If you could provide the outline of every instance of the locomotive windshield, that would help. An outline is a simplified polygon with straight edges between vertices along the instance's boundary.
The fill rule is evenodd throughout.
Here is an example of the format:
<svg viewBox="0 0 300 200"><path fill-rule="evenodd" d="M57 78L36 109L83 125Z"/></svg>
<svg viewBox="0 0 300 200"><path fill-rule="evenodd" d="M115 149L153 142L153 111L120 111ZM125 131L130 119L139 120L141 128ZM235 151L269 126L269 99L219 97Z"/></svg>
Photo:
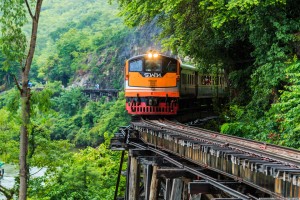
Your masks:
<svg viewBox="0 0 300 200"><path fill-rule="evenodd" d="M137 59L136 59L129 61L129 71L132 72L160 72L164 73L171 72L176 72L177 66L177 60L175 59L161 56L157 58L148 58L144 57Z"/></svg>
<svg viewBox="0 0 300 200"><path fill-rule="evenodd" d="M145 60L145 71L150 72L161 72L162 70L162 60L160 59L149 59Z"/></svg>

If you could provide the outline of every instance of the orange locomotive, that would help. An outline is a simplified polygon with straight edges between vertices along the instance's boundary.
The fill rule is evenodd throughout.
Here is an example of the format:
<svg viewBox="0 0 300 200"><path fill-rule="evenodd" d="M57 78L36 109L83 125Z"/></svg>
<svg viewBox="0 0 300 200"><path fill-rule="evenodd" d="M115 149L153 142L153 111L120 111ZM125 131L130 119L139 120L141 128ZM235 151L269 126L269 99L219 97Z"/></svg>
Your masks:
<svg viewBox="0 0 300 200"><path fill-rule="evenodd" d="M126 108L129 114L140 115L176 115L179 109L179 102L181 106L193 102L198 99L210 99L214 96L213 91L213 84L207 85L205 80L209 78L217 84L219 91L223 91L224 87L220 84L221 76L215 77L199 75L195 67L183 64L177 59L156 53L150 52L150 53L133 57L127 60L125 66L125 86Z"/></svg>

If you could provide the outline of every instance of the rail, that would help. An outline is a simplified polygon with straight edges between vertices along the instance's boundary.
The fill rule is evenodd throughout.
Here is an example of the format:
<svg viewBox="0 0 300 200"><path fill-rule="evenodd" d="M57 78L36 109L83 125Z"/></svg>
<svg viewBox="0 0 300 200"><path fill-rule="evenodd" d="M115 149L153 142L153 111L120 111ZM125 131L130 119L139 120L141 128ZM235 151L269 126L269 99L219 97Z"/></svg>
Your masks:
<svg viewBox="0 0 300 200"><path fill-rule="evenodd" d="M230 148L242 151L256 155L266 159L275 160L283 163L287 165L294 166L300 169L300 151L298 150L266 143L229 135L221 134L220 133L195 127L188 126L180 123L167 120L144 120L144 124L145 123L154 127L159 128L163 128L167 129L171 132L180 134L189 137L204 140L218 144L222 146L226 146Z"/></svg>

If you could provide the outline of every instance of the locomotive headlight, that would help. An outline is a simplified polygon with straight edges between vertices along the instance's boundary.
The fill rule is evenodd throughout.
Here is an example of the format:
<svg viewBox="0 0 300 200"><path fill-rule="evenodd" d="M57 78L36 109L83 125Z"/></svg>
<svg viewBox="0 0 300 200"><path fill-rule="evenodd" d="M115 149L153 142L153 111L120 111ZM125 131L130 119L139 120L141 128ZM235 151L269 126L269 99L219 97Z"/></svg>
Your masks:
<svg viewBox="0 0 300 200"><path fill-rule="evenodd" d="M150 58L156 58L160 55L155 51L151 50L147 53L148 58L152 59Z"/></svg>
<svg viewBox="0 0 300 200"><path fill-rule="evenodd" d="M150 98L148 102L149 106L152 106L153 104L153 100L151 99Z"/></svg>

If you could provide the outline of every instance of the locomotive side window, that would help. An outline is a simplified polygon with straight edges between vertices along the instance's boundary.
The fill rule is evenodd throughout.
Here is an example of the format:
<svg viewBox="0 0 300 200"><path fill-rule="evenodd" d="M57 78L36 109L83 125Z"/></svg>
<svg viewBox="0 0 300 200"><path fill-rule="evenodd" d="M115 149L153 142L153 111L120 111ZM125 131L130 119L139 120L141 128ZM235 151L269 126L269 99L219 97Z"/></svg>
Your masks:
<svg viewBox="0 0 300 200"><path fill-rule="evenodd" d="M141 60L132 60L131 62L130 60L129 66L129 70L132 72L141 72L143 68L143 61Z"/></svg>
<svg viewBox="0 0 300 200"><path fill-rule="evenodd" d="M176 72L177 68L177 60L173 59L164 59L163 62L164 69L162 69L166 72Z"/></svg>

